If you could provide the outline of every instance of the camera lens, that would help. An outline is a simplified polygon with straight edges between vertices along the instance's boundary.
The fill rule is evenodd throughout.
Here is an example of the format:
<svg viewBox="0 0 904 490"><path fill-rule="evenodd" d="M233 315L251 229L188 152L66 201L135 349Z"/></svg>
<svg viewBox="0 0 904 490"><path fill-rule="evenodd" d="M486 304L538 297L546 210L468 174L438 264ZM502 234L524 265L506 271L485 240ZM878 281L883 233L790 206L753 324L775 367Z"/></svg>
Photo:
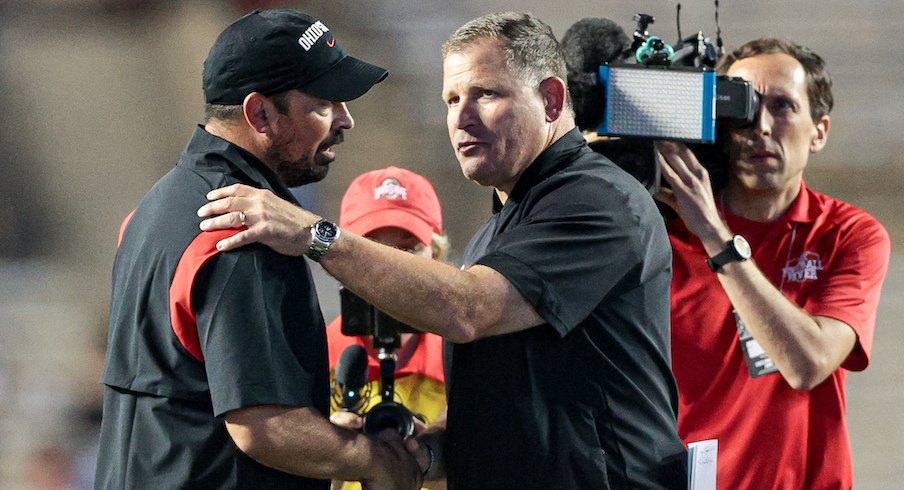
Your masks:
<svg viewBox="0 0 904 490"><path fill-rule="evenodd" d="M375 406L365 414L363 425L364 432L373 435L387 429L393 430L400 434L403 439L407 439L414 434L414 426L412 413L408 409L402 405L394 402L381 402Z"/></svg>

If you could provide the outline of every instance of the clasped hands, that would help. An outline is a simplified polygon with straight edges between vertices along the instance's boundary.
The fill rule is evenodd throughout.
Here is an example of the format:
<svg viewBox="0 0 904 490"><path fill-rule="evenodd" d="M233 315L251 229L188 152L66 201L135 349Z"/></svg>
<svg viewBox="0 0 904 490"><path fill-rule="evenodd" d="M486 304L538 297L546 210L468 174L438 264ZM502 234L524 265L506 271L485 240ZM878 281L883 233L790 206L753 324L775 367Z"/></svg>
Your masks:
<svg viewBox="0 0 904 490"><path fill-rule="evenodd" d="M418 440L416 436L423 432L426 428L425 423L416 417L413 417L414 427L414 437L402 441L406 449L416 460L422 472L426 477L431 467L431 457L425 444ZM353 412L341 411L333 413L330 417L330 421L335 425L352 430L363 431L363 417ZM384 440L387 438L399 439L399 435L390 429L386 429L376 436Z"/></svg>

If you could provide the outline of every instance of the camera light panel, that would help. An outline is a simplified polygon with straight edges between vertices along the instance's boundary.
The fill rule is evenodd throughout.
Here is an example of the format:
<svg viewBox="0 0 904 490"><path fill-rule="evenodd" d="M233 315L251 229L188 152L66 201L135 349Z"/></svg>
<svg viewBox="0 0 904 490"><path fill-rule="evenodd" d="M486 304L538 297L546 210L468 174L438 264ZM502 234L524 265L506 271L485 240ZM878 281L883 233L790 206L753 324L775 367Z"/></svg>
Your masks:
<svg viewBox="0 0 904 490"><path fill-rule="evenodd" d="M606 106L604 118L597 132L602 135L637 137L702 142L711 142L715 140L715 112L716 74L710 71L638 66L617 67L603 66L599 70L600 82L606 93Z"/></svg>

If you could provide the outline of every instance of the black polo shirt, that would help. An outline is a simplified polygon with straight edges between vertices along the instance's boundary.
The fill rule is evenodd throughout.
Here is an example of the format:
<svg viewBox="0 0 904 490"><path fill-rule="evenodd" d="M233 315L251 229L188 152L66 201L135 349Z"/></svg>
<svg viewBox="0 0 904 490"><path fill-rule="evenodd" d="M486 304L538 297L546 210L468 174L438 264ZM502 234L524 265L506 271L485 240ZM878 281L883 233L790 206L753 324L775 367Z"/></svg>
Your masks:
<svg viewBox="0 0 904 490"><path fill-rule="evenodd" d="M504 206L497 201L493 214L468 245L463 260L465 267L480 263L502 273L548 323L537 327L458 345L450 344L449 410L446 449L450 489L509 488L527 489L686 488L686 451L676 428L677 391L670 367L669 292L672 258L665 228L651 196L636 180L598 153L592 152L576 129L553 144L523 173Z"/></svg>
<svg viewBox="0 0 904 490"><path fill-rule="evenodd" d="M270 189L285 199L294 200L274 174L254 156L198 127L176 166L156 183L122 227L114 268L108 345L103 382L106 386L96 488L328 488L328 482L301 478L268 468L240 453L226 431L223 415L231 410L258 405L313 406L328 416L328 363L324 324L309 268L303 258L286 257L257 244L230 252L218 253L215 242L239 230L201 233L196 212L210 190L238 182Z"/></svg>

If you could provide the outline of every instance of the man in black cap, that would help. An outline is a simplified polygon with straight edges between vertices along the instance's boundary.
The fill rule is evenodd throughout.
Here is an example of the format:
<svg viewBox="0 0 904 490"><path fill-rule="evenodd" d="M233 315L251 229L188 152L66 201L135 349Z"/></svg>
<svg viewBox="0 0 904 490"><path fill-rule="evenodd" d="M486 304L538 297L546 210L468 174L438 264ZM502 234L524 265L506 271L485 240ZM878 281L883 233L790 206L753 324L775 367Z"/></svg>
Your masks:
<svg viewBox="0 0 904 490"><path fill-rule="evenodd" d="M102 383L106 385L96 488L328 488L330 479L363 481L366 488L419 488L422 470L395 433L370 436L335 426L328 421L329 375L324 323L308 267L303 258L282 256L260 245L222 253L215 247L216 240L244 229L245 216L238 216L241 228L201 234L193 211L205 203L208 191L235 182L268 189L287 200L294 199L286 187L322 180L335 156L334 147L354 124L345 103L360 96L386 77L387 71L346 55L328 25L294 10L270 10L252 12L231 25L217 38L204 65L205 123L196 129L177 165L154 186L122 224L114 269L109 338Z"/></svg>

